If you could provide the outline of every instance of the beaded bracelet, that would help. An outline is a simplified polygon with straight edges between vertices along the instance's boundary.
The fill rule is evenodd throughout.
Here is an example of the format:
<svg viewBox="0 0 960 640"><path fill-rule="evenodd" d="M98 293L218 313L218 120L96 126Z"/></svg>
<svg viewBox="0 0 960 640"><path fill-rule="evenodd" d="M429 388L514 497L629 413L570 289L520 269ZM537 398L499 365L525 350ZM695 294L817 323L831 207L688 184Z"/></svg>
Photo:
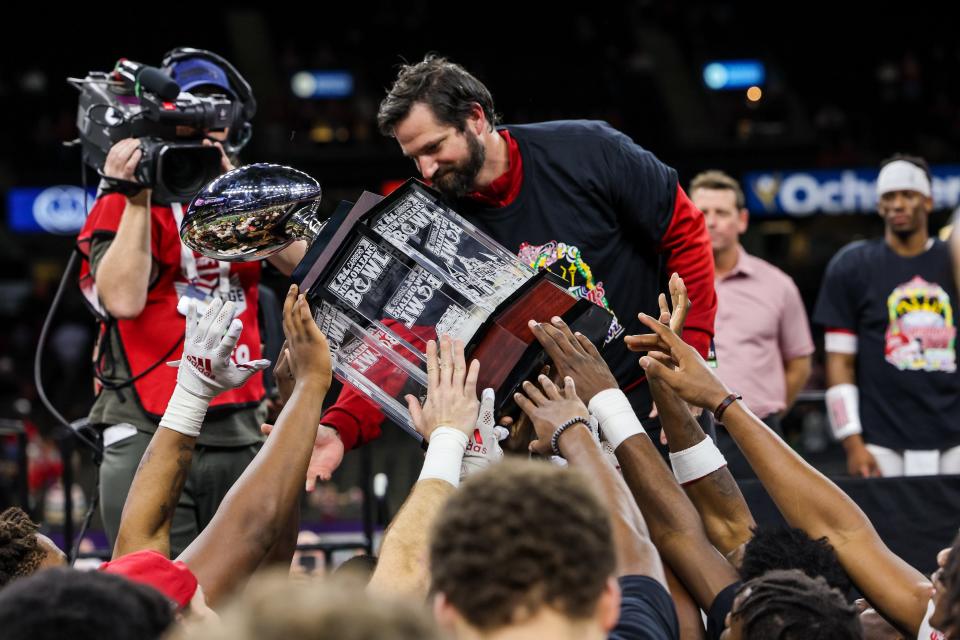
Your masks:
<svg viewBox="0 0 960 640"><path fill-rule="evenodd" d="M558 446L560 437L565 430L578 423L582 423L589 428L589 421L586 417L578 416L573 418L572 418L558 426L551 437L551 448L555 456L562 456Z"/></svg>

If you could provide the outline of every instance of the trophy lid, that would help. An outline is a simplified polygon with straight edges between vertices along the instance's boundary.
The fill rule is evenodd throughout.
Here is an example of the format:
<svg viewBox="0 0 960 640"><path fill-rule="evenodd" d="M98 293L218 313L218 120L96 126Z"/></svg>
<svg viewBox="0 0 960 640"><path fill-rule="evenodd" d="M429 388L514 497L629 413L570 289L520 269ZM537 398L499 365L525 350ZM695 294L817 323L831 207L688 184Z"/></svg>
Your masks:
<svg viewBox="0 0 960 640"><path fill-rule="evenodd" d="M320 202L321 188L318 182L306 173L287 166L265 163L257 163L238 168L224 174L208 184L194 197L186 211L180 230L181 238L187 246L208 257L226 261L251 261L261 259L280 251L299 238L304 237L302 220L312 218ZM297 225L288 225L292 218L299 220Z"/></svg>

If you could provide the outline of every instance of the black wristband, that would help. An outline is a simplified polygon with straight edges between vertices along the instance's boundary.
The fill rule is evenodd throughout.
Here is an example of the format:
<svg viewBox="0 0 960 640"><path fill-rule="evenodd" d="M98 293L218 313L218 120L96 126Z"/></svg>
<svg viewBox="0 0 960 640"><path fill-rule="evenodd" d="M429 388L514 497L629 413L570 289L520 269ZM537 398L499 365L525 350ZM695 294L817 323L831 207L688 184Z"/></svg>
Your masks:
<svg viewBox="0 0 960 640"><path fill-rule="evenodd" d="M104 184L103 193L119 193L128 197L133 197L139 194L144 189L148 187L144 184L104 175L101 170L97 172Z"/></svg>

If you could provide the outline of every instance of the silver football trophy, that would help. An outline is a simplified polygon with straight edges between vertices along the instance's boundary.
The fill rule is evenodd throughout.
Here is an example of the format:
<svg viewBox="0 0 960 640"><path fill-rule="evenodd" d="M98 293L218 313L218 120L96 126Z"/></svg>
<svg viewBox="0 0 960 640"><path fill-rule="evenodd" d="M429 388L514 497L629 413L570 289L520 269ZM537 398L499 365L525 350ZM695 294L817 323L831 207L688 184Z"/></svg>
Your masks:
<svg viewBox="0 0 960 640"><path fill-rule="evenodd" d="M513 393L522 382L538 374L546 357L527 326L528 320L544 321L556 315L598 344L605 336L612 316L588 300L577 300L555 276L545 271L537 273L450 208L434 190L412 178L386 198L365 191L356 203L342 202L326 221L317 216L322 190L315 179L293 168L270 164L253 164L230 171L207 185L191 202L180 229L184 244L204 255L224 261L259 260L283 249L299 238L310 242L309 250L292 275L311 304L317 323L330 342L336 377L372 399L393 422L417 437L403 396L426 397L426 342L443 334L465 341L468 357L481 361L479 388L492 387L496 393L498 415L513 410Z"/></svg>

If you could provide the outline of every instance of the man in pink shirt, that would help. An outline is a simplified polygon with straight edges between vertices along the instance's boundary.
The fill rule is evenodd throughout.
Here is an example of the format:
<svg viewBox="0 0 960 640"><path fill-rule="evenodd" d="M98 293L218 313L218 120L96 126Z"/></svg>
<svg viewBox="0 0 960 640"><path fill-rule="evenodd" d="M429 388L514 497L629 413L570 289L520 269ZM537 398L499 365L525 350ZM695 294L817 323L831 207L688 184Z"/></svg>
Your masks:
<svg viewBox="0 0 960 640"><path fill-rule="evenodd" d="M804 306L797 288L792 279L773 265L746 253L738 239L748 226L748 212L744 205L744 195L737 181L721 171L707 171L696 176L690 186L690 199L704 214L713 249L718 306L715 343L719 378L742 396L748 407L781 436L780 420L809 378L814 347ZM728 461L728 466L735 477L752 477L752 472L725 429L717 428L718 445Z"/></svg>

